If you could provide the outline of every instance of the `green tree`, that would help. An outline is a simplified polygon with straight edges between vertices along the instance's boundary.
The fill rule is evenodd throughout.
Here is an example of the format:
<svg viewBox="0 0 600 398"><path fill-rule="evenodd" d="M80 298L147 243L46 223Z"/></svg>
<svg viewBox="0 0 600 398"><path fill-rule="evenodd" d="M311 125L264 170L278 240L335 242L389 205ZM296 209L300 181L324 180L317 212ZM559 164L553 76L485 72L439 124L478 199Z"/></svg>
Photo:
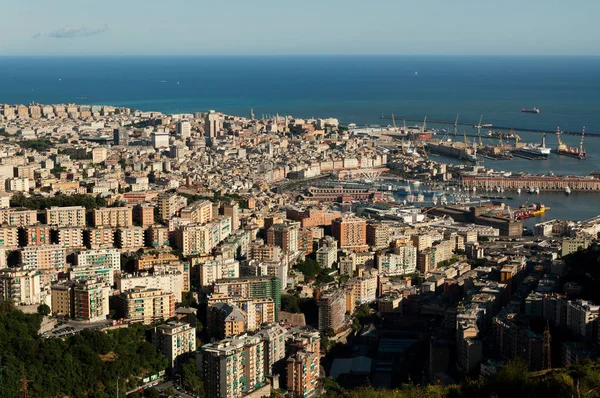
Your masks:
<svg viewBox="0 0 600 398"><path fill-rule="evenodd" d="M313 279L317 277L322 270L317 261L312 259L307 259L300 262L296 265L296 269L297 269L308 279Z"/></svg>
<svg viewBox="0 0 600 398"><path fill-rule="evenodd" d="M197 371L196 366L196 362L194 358L190 358L182 364L180 369L181 379L182 384L185 389L190 392L196 393L202 397L206 396L205 395L204 390L203 383Z"/></svg>
<svg viewBox="0 0 600 398"><path fill-rule="evenodd" d="M37 308L37 313L46 316L48 315L52 312L51 311L50 307L46 304L40 304Z"/></svg>
<svg viewBox="0 0 600 398"><path fill-rule="evenodd" d="M281 297L281 307L282 311L293 313L300 313L302 312L300 308L300 299L297 295L293 295L283 294Z"/></svg>
<svg viewBox="0 0 600 398"><path fill-rule="evenodd" d="M143 391L143 397L148 398L160 398L160 392L155 388L150 388Z"/></svg>

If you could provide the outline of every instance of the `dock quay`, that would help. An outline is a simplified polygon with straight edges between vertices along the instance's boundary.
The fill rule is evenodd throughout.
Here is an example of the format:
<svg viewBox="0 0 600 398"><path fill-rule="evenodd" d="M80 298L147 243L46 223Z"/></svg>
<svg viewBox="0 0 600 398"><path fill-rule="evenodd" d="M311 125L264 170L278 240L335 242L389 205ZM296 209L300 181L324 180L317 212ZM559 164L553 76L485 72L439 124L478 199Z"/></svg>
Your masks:
<svg viewBox="0 0 600 398"><path fill-rule="evenodd" d="M598 175L584 176L563 176L533 175L495 176L485 176L463 175L460 179L460 186L465 189L498 188L509 190L526 189L531 188L550 191L563 191L568 187L573 191L600 191L600 179Z"/></svg>
<svg viewBox="0 0 600 398"><path fill-rule="evenodd" d="M519 127L514 126L510 127L499 126L493 125L486 125L486 128L492 128L495 130L503 130L508 131L512 130L525 132L542 133L555 133L554 129L550 130L544 129L538 129ZM477 125L477 122L457 122L454 120L433 120L428 118L426 123L433 124L457 125L464 126L468 126L472 127ZM410 121L423 122L423 118L406 117L400 116L396 116L393 118L397 121L401 120ZM581 131L573 132L569 132L565 131L561 134L572 135L581 135ZM600 133L588 133L586 130L585 136L600 137ZM387 119L392 120L391 115L390 117L382 116L381 119Z"/></svg>

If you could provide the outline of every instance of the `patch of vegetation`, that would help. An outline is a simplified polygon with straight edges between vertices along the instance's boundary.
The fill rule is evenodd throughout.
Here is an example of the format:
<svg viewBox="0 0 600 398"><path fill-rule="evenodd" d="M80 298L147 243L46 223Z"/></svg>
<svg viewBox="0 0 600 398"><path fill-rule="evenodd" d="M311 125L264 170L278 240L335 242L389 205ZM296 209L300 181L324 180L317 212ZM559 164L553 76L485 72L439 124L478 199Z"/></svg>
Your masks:
<svg viewBox="0 0 600 398"><path fill-rule="evenodd" d="M323 380L323 386L327 392L322 396L329 398L412 398L451 397L491 397L504 398L527 397L597 397L600 393L600 363L587 360L570 367L562 369L554 369L543 372L529 373L525 363L518 361L509 362L496 374L482 380L466 380L460 384L423 386L407 385L400 389L385 390L368 387L350 391L343 388L334 380L329 378Z"/></svg>
<svg viewBox="0 0 600 398"><path fill-rule="evenodd" d="M92 152L87 152L85 148L65 148L63 149L59 149L58 153L62 155L67 155L73 160L83 160L92 159Z"/></svg>
<svg viewBox="0 0 600 398"><path fill-rule="evenodd" d="M105 207L107 204L105 199L99 196L95 196L82 194L67 195L61 194L50 197L44 197L38 196L26 197L21 194L16 194L11 198L10 203L11 207L21 207L36 210L44 210L53 206L83 206L88 210L92 210L101 207Z"/></svg>
<svg viewBox="0 0 600 398"><path fill-rule="evenodd" d="M146 330L144 326L138 324L104 333L99 331L84 331L73 337L44 339L37 334L43 316L37 314L27 315L13 307L11 303L2 300L0 304L0 360L3 366L3 380L4 390L1 396L12 397L21 395L21 380L24 374L29 381L29 397L56 397L60 396L83 397L107 397L116 395L118 376L120 392L136 388L141 377L156 373L167 368L168 362L145 337Z"/></svg>
<svg viewBox="0 0 600 398"><path fill-rule="evenodd" d="M22 148L27 149L32 149L40 152L44 152L55 146L50 140L46 139L34 139L32 140L19 141L18 143Z"/></svg>

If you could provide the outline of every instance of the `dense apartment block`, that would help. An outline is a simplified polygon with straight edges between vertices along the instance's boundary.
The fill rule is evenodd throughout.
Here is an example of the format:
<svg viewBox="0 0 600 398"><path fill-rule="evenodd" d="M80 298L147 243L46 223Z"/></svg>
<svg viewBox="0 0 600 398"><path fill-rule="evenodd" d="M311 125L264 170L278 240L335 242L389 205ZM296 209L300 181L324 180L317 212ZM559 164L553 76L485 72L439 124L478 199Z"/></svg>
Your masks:
<svg viewBox="0 0 600 398"><path fill-rule="evenodd" d="M46 224L59 227L86 227L86 211L84 206L71 206L69 207L51 207L50 209L46 209Z"/></svg>
<svg viewBox="0 0 600 398"><path fill-rule="evenodd" d="M34 210L21 209L21 210L10 208L5 209L0 209L0 224L4 225L5 224L11 226L23 227L37 224L38 221L37 216L37 212Z"/></svg>
<svg viewBox="0 0 600 398"><path fill-rule="evenodd" d="M152 341L159 352L166 356L169 361L169 366L176 370L183 361L196 352L196 328L191 326L187 323L181 322L170 322L165 324L155 327L152 334Z"/></svg>
<svg viewBox="0 0 600 398"><path fill-rule="evenodd" d="M301 351L287 359L287 390L296 396L303 397L312 397L317 395L319 372L319 353Z"/></svg>
<svg viewBox="0 0 600 398"><path fill-rule="evenodd" d="M154 224L155 222L154 216L154 212L155 208L151 205L146 203L135 205L137 206L133 207L132 214L133 222L142 227L142 228L146 228Z"/></svg>
<svg viewBox="0 0 600 398"><path fill-rule="evenodd" d="M119 294L117 308L120 315L126 319L135 322L141 322L145 324L151 324L162 319L169 319L175 315L175 295L170 292L166 292L162 289L137 287L124 291Z"/></svg>
<svg viewBox="0 0 600 398"><path fill-rule="evenodd" d="M118 247L125 250L134 251L144 247L144 230L140 227L122 227L117 229L115 235L117 248Z"/></svg>
<svg viewBox="0 0 600 398"><path fill-rule="evenodd" d="M278 313L281 306L281 283L279 279L275 277L247 277L249 278L229 279L223 279L215 282L212 289L214 294L226 296L237 299L264 299L269 298L274 301L275 309L275 320L278 321L279 317Z"/></svg>
<svg viewBox="0 0 600 398"><path fill-rule="evenodd" d="M102 268L106 267L112 269L113 273L121 271L121 257L119 251L113 248L108 249L94 249L79 251L75 256L75 262L77 266L84 267L97 267Z"/></svg>
<svg viewBox="0 0 600 398"><path fill-rule="evenodd" d="M21 235L21 241L23 246L39 246L51 244L51 230L50 226L46 225L41 225L37 225L21 227L20 231Z"/></svg>
<svg viewBox="0 0 600 398"><path fill-rule="evenodd" d="M247 320L245 315L236 305L225 302L215 302L217 303L209 304L207 311L207 329L208 335L212 338L221 339L241 334L247 332Z"/></svg>
<svg viewBox="0 0 600 398"><path fill-rule="evenodd" d="M411 245L405 245L396 247L393 253L377 254L377 268L382 275L392 276L403 275L413 273L417 271L417 248Z"/></svg>
<svg viewBox="0 0 600 398"><path fill-rule="evenodd" d="M298 249L299 227L299 223L293 222L295 223L287 223L275 224L267 230L267 244L280 247L285 252L295 253Z"/></svg>
<svg viewBox="0 0 600 398"><path fill-rule="evenodd" d="M111 228L105 228L101 227L99 228L89 228L84 231L84 240L87 246L91 249L96 250L110 248L114 248L115 246L114 230Z"/></svg>
<svg viewBox="0 0 600 398"><path fill-rule="evenodd" d="M259 337L242 335L240 336L226 339L213 343L203 345L198 352L197 357L198 368L201 376L204 381L206 396L220 398L235 398L242 397L263 386L266 382L266 377L264 371L264 343Z"/></svg>
<svg viewBox="0 0 600 398"><path fill-rule="evenodd" d="M66 252L65 248L58 245L43 245L41 246L30 246L20 249L19 254L20 262L24 269L46 270L47 269L61 269L66 267Z"/></svg>
<svg viewBox="0 0 600 398"><path fill-rule="evenodd" d="M206 200L202 200L193 203L181 209L180 214L180 218L184 220L188 220L192 223L203 224L211 221L212 217L212 210L213 206L212 202Z"/></svg>
<svg viewBox="0 0 600 398"><path fill-rule="evenodd" d="M364 251L368 249L368 245L366 243L366 220L355 216L351 214L345 214L341 217L332 221L332 233L334 237L339 243L339 248L354 251Z"/></svg>
<svg viewBox="0 0 600 398"><path fill-rule="evenodd" d="M52 313L59 315L65 315L77 320L95 321L104 320L109 312L109 305L110 287L104 283L91 279L86 280L68 281L51 285L52 305Z"/></svg>
<svg viewBox="0 0 600 398"><path fill-rule="evenodd" d="M0 229L0 244L4 245L7 249L11 250L15 250L20 247L19 240L19 228L16 226L2 226Z"/></svg>
<svg viewBox="0 0 600 398"><path fill-rule="evenodd" d="M155 273L151 275L147 274L137 274L139 275L124 274L118 275L115 280L116 282L116 287L118 291L126 291L140 287L144 287L150 289L157 289L174 294L176 302L181 302L184 283L183 273L178 271L174 271L168 272Z"/></svg>
<svg viewBox="0 0 600 398"><path fill-rule="evenodd" d="M232 258L220 258L213 260L208 260L199 266L200 276L200 286L205 287L209 286L218 279L237 278L240 276L240 266L238 261Z"/></svg>
<svg viewBox="0 0 600 398"><path fill-rule="evenodd" d="M94 209L94 227L110 227L114 228L125 227L133 227L133 208L128 206L126 207L113 207Z"/></svg>
<svg viewBox="0 0 600 398"><path fill-rule="evenodd" d="M161 193L157 199L157 204L158 214L161 220L165 221L172 217L177 212L182 208L186 207L187 203L187 198L175 194L165 193Z"/></svg>
<svg viewBox="0 0 600 398"><path fill-rule="evenodd" d="M324 292L318 301L318 327L320 331L331 329L336 333L342 330L345 326L346 300L346 296L341 288Z"/></svg>
<svg viewBox="0 0 600 398"><path fill-rule="evenodd" d="M9 268L0 269L0 298L12 302L16 305L33 305L40 304L42 299L40 272L36 270L26 270L21 267Z"/></svg>
<svg viewBox="0 0 600 398"><path fill-rule="evenodd" d="M170 245L170 235L169 230L167 227L159 225L151 225L146 231L145 240L148 247L158 248L162 248Z"/></svg>
<svg viewBox="0 0 600 398"><path fill-rule="evenodd" d="M73 249L80 249L85 247L84 242L84 235L82 227L65 227L63 228L59 228L53 231L52 231L56 236L58 245L63 246L68 250Z"/></svg>

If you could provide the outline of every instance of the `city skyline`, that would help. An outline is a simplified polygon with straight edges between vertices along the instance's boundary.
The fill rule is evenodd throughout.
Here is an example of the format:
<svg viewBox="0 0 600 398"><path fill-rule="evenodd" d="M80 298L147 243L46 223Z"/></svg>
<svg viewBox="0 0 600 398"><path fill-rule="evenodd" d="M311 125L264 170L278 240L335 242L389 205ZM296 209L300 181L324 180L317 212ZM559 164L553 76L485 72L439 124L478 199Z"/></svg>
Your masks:
<svg viewBox="0 0 600 398"><path fill-rule="evenodd" d="M328 54L337 55L423 55L427 54L484 55L600 55L593 39L600 34L600 30L591 18L600 10L600 3L585 0L576 4L536 0L523 3L512 0L497 4L465 0L451 4L438 0L415 3L381 1L366 6L360 2L318 2L311 0L296 4L281 3L268 0L255 3L236 2L231 4L201 2L183 3L180 8L165 9L164 4L156 1L118 3L112 0L84 5L70 0L63 0L47 4L37 1L8 3L4 8L5 21L0 29L3 39L0 48L1 55L310 55Z"/></svg>

